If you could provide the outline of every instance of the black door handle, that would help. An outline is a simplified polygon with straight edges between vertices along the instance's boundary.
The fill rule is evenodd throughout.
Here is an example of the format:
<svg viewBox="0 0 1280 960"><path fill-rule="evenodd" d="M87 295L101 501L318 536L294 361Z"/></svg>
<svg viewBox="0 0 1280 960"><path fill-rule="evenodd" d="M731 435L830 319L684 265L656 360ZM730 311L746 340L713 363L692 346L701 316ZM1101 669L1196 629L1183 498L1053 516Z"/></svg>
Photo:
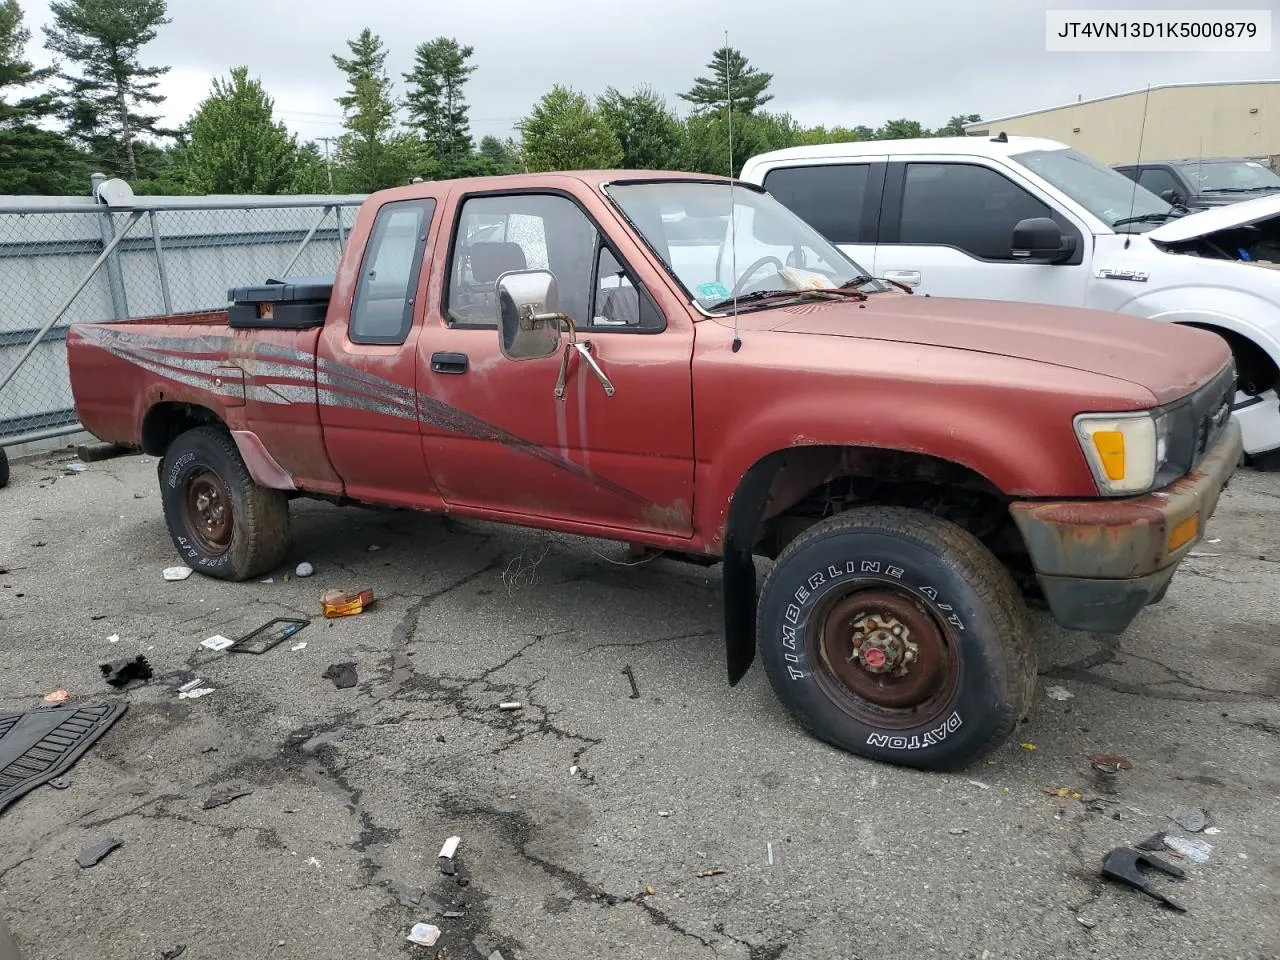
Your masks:
<svg viewBox="0 0 1280 960"><path fill-rule="evenodd" d="M468 358L465 353L445 352L432 353L431 362L432 371L437 373L458 374L464 374L468 367Z"/></svg>

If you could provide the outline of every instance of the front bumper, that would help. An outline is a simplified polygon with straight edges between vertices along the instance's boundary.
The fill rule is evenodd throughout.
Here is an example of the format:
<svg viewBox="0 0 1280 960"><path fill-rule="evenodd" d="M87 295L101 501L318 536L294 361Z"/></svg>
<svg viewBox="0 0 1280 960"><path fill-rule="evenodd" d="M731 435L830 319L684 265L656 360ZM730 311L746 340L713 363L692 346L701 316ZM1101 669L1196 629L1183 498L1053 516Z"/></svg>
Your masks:
<svg viewBox="0 0 1280 960"><path fill-rule="evenodd" d="M1019 501L1009 508L1020 531L1054 619L1069 629L1121 634L1144 607L1161 598L1179 563L1200 539L1223 491L1240 461L1243 452L1240 426L1231 418L1197 468L1161 490L1134 498L1073 501Z"/></svg>

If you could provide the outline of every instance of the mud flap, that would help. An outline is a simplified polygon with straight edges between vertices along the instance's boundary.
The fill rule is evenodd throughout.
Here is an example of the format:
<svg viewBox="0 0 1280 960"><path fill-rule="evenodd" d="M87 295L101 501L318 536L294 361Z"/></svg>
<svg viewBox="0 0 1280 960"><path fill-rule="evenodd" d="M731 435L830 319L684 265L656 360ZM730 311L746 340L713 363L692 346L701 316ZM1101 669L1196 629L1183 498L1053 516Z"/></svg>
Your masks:
<svg viewBox="0 0 1280 960"><path fill-rule="evenodd" d="M28 792L64 773L102 736L127 709L128 703L122 700L110 703L60 708L45 708L25 712L0 714L0 812Z"/></svg>

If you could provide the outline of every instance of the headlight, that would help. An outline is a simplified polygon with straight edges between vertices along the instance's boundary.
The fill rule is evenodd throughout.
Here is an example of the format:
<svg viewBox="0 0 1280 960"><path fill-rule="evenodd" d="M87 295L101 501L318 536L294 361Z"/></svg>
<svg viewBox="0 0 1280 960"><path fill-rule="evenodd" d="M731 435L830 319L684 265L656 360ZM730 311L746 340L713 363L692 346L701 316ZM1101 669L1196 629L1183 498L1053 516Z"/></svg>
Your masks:
<svg viewBox="0 0 1280 960"><path fill-rule="evenodd" d="M1144 493L1151 489L1168 458L1169 444L1169 415L1144 412L1117 414L1081 414L1074 421L1078 439L1100 489L1104 495L1130 495Z"/></svg>

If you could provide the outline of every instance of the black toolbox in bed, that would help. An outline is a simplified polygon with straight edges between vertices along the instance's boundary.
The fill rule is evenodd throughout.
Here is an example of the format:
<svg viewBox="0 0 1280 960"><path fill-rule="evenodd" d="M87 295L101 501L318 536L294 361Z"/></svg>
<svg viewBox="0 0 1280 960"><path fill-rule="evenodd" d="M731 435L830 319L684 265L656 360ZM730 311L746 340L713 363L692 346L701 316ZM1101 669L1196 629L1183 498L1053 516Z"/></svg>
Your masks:
<svg viewBox="0 0 1280 960"><path fill-rule="evenodd" d="M232 288L229 292L229 326L241 328L305 329L323 325L326 315L334 281L333 277L318 276L279 279L270 279L263 285Z"/></svg>

